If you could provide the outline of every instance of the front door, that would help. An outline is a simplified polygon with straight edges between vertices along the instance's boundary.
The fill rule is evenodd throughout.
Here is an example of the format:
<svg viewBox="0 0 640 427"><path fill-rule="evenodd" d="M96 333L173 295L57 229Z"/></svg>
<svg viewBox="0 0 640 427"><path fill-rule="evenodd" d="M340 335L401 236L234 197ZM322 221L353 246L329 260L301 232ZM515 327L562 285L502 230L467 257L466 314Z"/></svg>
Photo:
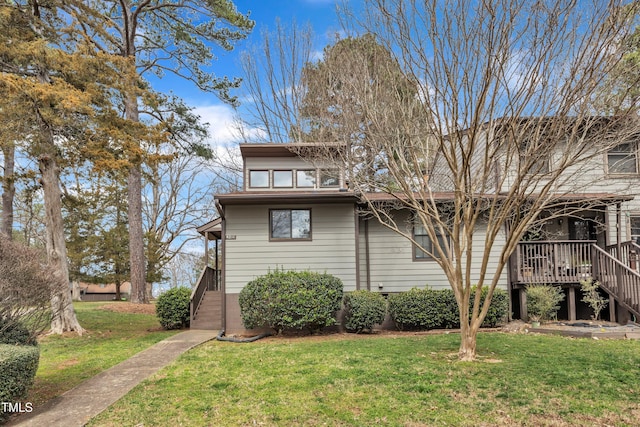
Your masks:
<svg viewBox="0 0 640 427"><path fill-rule="evenodd" d="M569 223L569 236L570 240L597 240L596 229L595 224L593 220L589 219L570 218Z"/></svg>

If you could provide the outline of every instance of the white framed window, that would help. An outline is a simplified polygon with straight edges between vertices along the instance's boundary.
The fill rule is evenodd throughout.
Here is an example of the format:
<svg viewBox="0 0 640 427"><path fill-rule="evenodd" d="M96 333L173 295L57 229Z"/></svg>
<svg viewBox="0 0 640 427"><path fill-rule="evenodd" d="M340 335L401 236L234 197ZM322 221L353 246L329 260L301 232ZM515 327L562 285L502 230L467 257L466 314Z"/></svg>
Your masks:
<svg viewBox="0 0 640 427"><path fill-rule="evenodd" d="M640 244L640 214L636 214L638 215L633 215L629 217L630 229L630 236L631 240L638 244Z"/></svg>
<svg viewBox="0 0 640 427"><path fill-rule="evenodd" d="M608 151L607 156L607 170L609 174L634 174L638 173L637 154L637 148L635 144L631 143L620 144Z"/></svg>

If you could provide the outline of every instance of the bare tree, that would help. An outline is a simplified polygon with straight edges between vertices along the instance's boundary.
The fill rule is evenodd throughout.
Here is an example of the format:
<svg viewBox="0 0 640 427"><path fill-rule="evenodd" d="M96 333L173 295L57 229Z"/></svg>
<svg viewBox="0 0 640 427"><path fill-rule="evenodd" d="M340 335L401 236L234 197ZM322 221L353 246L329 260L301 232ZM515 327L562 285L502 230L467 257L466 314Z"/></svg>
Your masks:
<svg viewBox="0 0 640 427"><path fill-rule="evenodd" d="M368 0L361 11L344 15L344 22L364 33L372 34L394 57L408 80L416 85L422 112L417 116L414 100L401 95L379 97L357 81L358 74L337 64L333 70L335 76L349 75L340 91L342 99L332 99L333 105L359 105L362 110L356 118L346 107L334 120L346 128L366 117L367 138L354 137L354 131L337 135L350 149L341 152L329 147L327 154L338 155L347 167L350 185L367 207L367 212L435 260L447 278L458 302L461 324L460 360L476 359L476 337L512 252L526 231L557 215L575 214L603 202L580 196L586 187L603 177L602 158L611 148L638 136L638 119L629 102L615 104L617 97L607 100L608 115L596 109L603 95L601 88L622 57L622 48L631 33L635 10L616 2L559 0L553 1L503 0L494 1L448 0L425 2L410 0ZM428 237L429 245L414 237L413 226L420 226ZM415 125L418 117L427 118L428 131ZM473 302L468 301L473 290L477 288ZM398 212L410 212L409 220Z"/></svg>
<svg viewBox="0 0 640 427"><path fill-rule="evenodd" d="M51 315L51 307L50 300L52 291L61 286L57 277L50 274L50 270L44 261L46 256L43 252L9 240L4 236L0 236L0 335L6 330L18 326L26 329L29 333L29 340L34 342L36 336L48 327Z"/></svg>
<svg viewBox="0 0 640 427"><path fill-rule="evenodd" d="M144 196L143 214L147 244L147 279L149 283L160 282L165 265L170 262L192 241L201 238L196 232L189 236L188 231L192 231L203 222L203 218L210 218L215 214L211 201L210 192L214 182L201 174L203 160L192 156L181 156L167 162L158 162L150 164L143 172L149 192Z"/></svg>
<svg viewBox="0 0 640 427"><path fill-rule="evenodd" d="M299 27L295 22L289 27L283 26L278 20L274 31L262 30L262 45L255 46L243 53L241 62L244 76L244 90L252 100L251 106L238 127L240 131L247 128L256 128L260 130L260 141L285 142L291 140L291 130L303 128L297 125L303 121L301 107L306 90L302 84L302 72L304 66L312 61L314 33L309 26ZM250 141L255 135L243 133L243 140Z"/></svg>

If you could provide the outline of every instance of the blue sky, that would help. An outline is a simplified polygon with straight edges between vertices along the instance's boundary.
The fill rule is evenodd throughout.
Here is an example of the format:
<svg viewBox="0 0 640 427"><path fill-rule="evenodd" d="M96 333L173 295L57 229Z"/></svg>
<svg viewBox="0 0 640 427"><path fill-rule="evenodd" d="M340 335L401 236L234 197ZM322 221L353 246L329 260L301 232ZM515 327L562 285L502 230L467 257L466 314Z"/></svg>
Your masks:
<svg viewBox="0 0 640 427"><path fill-rule="evenodd" d="M218 76L243 77L239 63L240 54L250 46L254 46L260 43L260 37L262 29L273 29L277 18L284 24L289 24L294 21L298 24L310 23L317 37L317 48L319 52L329 43L340 28L336 13L336 4L343 4L342 0L235 0L234 3L239 11L244 13L251 12L251 17L256 23L254 30L247 39L239 43L233 51L227 52L220 50L214 51L218 58L213 64L213 70ZM154 86L157 90L164 91L170 90L182 98L200 114L204 121L210 123L211 141L213 145L224 145L233 139L230 128L234 112L230 107L221 102L212 94L199 91L194 85L167 75L160 82L154 82Z"/></svg>

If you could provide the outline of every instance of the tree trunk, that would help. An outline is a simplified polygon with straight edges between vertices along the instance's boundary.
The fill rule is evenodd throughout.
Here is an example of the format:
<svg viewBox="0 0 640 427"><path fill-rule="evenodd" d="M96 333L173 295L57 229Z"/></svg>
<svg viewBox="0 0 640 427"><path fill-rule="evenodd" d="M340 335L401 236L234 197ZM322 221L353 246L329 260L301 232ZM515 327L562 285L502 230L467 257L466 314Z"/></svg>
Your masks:
<svg viewBox="0 0 640 427"><path fill-rule="evenodd" d="M472 326L474 323L470 318L469 296L462 292L462 299L458 301L460 320L460 327L461 341L459 349L459 361L476 361L476 351L477 329Z"/></svg>
<svg viewBox="0 0 640 427"><path fill-rule="evenodd" d="M81 335L83 330L76 317L71 298L71 291L69 287L69 276L63 222L61 202L61 193L59 185L59 171L57 163L53 157L45 154L39 157L39 163L44 197L46 232L46 245L47 259L53 271L56 283L51 297L52 310L51 333L58 334L68 331L75 331ZM49 142L53 147L53 137Z"/></svg>
<svg viewBox="0 0 640 427"><path fill-rule="evenodd" d="M459 351L459 361L476 361L476 356L477 331L470 327L468 323L461 323L461 341Z"/></svg>
<svg viewBox="0 0 640 427"><path fill-rule="evenodd" d="M129 231L130 264L131 300L134 303L149 303L146 292L146 285L144 241L142 222L142 207L141 192L142 186L141 169L140 165L131 165L129 169L128 184L128 209Z"/></svg>
<svg viewBox="0 0 640 427"><path fill-rule="evenodd" d="M72 300L75 301L81 301L81 293L80 286L78 281L74 280L73 282L72 280Z"/></svg>
<svg viewBox="0 0 640 427"><path fill-rule="evenodd" d="M115 300L117 301L121 301L121 283L119 279L116 279L115 282Z"/></svg>
<svg viewBox="0 0 640 427"><path fill-rule="evenodd" d="M15 194L14 171L15 146L11 143L3 144L2 148L4 159L4 168L2 202L2 223L0 232L6 235L8 239L12 240L13 222L14 217L13 210L13 202Z"/></svg>
<svg viewBox="0 0 640 427"><path fill-rule="evenodd" d="M144 238L142 220L142 185L141 162L138 155L132 153L131 155L128 179L128 210L129 232L130 264L131 302L136 303L149 303L146 292L146 274L145 270L146 264L144 245ZM125 104L125 115L127 119L135 122L139 122L139 113L137 99L133 90L127 97Z"/></svg>

